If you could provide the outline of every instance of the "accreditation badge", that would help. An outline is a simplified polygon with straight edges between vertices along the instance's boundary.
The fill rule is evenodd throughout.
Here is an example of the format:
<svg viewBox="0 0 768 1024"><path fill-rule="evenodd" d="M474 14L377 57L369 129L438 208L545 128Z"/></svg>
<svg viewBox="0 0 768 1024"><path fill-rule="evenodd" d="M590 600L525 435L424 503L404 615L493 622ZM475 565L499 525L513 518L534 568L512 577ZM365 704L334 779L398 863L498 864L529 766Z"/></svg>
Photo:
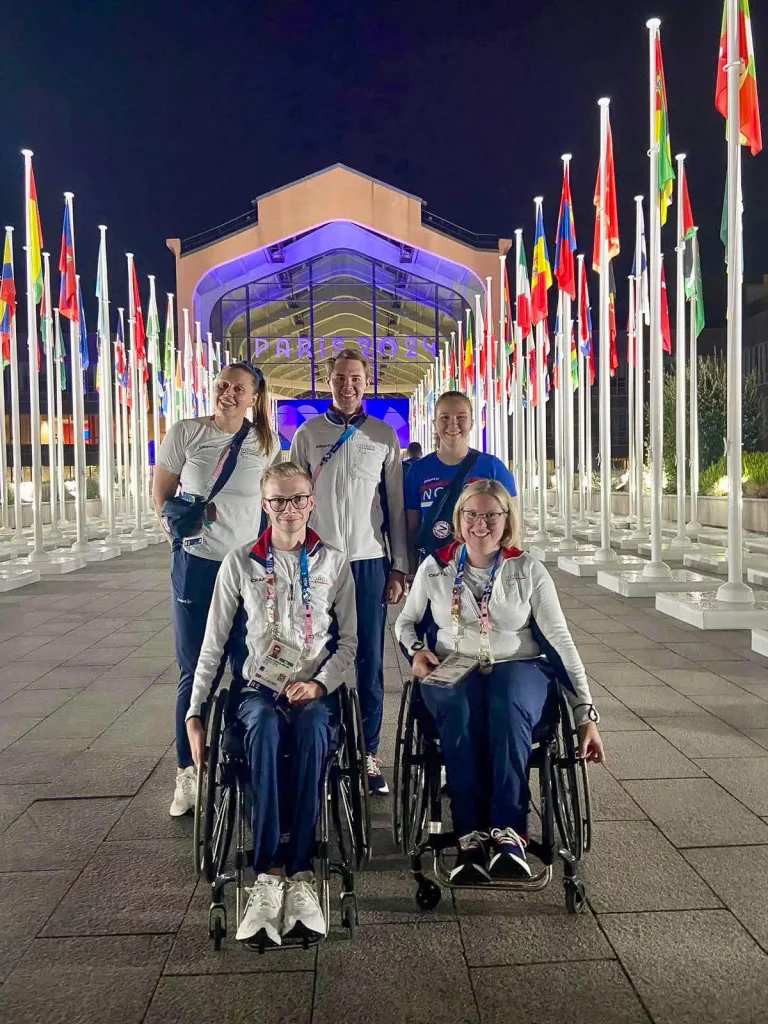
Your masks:
<svg viewBox="0 0 768 1024"><path fill-rule="evenodd" d="M267 651L255 672L254 677L255 681L279 694L284 690L294 669L301 657L302 649L279 639L271 642Z"/></svg>

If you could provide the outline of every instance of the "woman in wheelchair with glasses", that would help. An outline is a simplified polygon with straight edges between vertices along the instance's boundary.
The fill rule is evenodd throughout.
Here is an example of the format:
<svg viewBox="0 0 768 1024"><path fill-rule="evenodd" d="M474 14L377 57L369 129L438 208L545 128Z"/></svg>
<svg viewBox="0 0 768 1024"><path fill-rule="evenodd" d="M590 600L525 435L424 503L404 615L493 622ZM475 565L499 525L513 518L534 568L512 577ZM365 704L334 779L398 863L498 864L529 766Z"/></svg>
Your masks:
<svg viewBox="0 0 768 1024"><path fill-rule="evenodd" d="M563 685L578 728L580 755L593 762L605 760L586 674L563 615L552 578L542 564L517 548L520 521L513 498L499 481L481 479L464 488L456 504L453 517L454 541L427 558L420 566L402 612L395 625L396 637L412 659L413 676L425 684L420 687L423 701L435 721L440 738L452 808L454 830L459 837L458 854L449 880L456 885L529 878L532 872L525 855L530 792L527 771L534 729L543 713L551 679L540 663L544 654ZM438 629L435 652L426 648L416 632L429 607ZM441 684L430 684L429 676L440 665Z"/></svg>
<svg viewBox="0 0 768 1024"><path fill-rule="evenodd" d="M349 566L342 553L327 547L306 525L314 505L310 478L303 469L289 462L269 467L261 480L262 504L270 524L254 546L239 547L224 558L217 580L195 677L187 726L194 762L203 763L206 739L200 711L208 698L239 602L243 602L247 623L247 655L243 671L245 682L235 714L243 729L251 779L254 883L236 938L280 945L282 941L326 934L327 927L314 885L313 855L324 768L337 725L337 702L330 694L354 674L356 648L355 590ZM281 753L290 752L286 771Z"/></svg>

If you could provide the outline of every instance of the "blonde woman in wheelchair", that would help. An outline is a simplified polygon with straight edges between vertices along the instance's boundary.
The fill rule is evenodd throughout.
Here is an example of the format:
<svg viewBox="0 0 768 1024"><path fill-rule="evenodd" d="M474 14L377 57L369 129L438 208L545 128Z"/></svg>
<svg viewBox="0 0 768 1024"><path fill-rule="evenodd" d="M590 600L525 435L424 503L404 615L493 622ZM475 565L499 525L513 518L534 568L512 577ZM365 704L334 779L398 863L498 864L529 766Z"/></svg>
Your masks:
<svg viewBox="0 0 768 1024"><path fill-rule="evenodd" d="M440 737L459 852L450 879L452 885L474 885L500 880L531 878L532 871L526 857L527 827L530 796L527 773L533 732L543 713L552 675L541 664L545 657L566 693L578 728L580 755L590 761L603 762L604 752L585 670L567 626L551 576L544 565L519 549L519 518L515 501L502 484L495 480L479 480L467 486L458 498L453 517L454 541L427 558L419 568L394 631L412 662L413 676L421 682L422 699L434 719ZM428 649L416 632L429 607L437 629L435 651Z"/></svg>

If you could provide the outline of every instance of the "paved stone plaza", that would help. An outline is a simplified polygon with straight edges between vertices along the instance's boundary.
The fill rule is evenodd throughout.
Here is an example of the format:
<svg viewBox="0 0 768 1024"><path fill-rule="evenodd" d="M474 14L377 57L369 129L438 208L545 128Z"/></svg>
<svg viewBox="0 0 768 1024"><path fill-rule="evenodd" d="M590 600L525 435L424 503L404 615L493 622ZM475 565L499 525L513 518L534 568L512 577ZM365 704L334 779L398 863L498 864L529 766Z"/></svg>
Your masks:
<svg viewBox="0 0 768 1024"><path fill-rule="evenodd" d="M168 551L164 545L1 597L0 644L0 1020L5 1024L211 1024L441 1024L533 1022L537 1024L759 1024L768 1018L768 661L750 651L748 632L704 634L666 619L653 609L653 601L609 597L593 583L553 573L603 717L608 767L592 770L596 826L586 870L591 910L579 918L566 916L559 880L536 896L472 893L444 900L432 915L417 911L406 863L390 842L388 798L376 801L375 861L358 879L361 924L354 944L336 932L316 951L251 955L229 940L216 955L207 937L207 892L193 877L190 820L168 817L174 770L172 739L176 674L169 617ZM385 764L391 766L402 664L388 639Z"/></svg>

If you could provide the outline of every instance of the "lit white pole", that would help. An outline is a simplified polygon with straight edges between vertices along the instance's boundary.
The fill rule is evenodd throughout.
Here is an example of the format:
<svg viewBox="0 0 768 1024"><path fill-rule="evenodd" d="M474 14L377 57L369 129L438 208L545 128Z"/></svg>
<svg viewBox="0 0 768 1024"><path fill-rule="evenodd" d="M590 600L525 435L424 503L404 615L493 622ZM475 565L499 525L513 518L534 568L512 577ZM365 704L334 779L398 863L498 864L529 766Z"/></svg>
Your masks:
<svg viewBox="0 0 768 1024"><path fill-rule="evenodd" d="M690 479L691 499L690 508L691 520L687 527L687 534L693 538L697 538L700 527L698 520L699 466L698 380L698 372L696 307L697 297L695 291L691 298L690 307L690 406L689 412L690 440ZM694 228L694 237L690 241L692 248L692 256L694 269L698 264L698 229Z"/></svg>
<svg viewBox="0 0 768 1024"><path fill-rule="evenodd" d="M676 350L675 354L676 372L676 458L677 480L677 533L670 543L670 547L679 548L687 548L691 546L691 541L686 532L686 390L685 372L686 352L686 332L685 328L686 312L684 261L686 242L684 236L684 215L682 198L684 194L685 154L678 154L676 158L678 169L677 173L678 187L677 217L676 276Z"/></svg>
<svg viewBox="0 0 768 1024"><path fill-rule="evenodd" d="M150 294L147 320L148 336L148 354L151 365L152 421L153 428L154 458L156 464L160 443L160 407L158 387L158 374L163 366L160 357L159 342L160 328L155 287L155 275L148 275Z"/></svg>
<svg viewBox="0 0 768 1024"><path fill-rule="evenodd" d="M128 357L132 396L130 413L131 429L131 438L134 526L131 536L135 538L143 538L145 534L142 528L142 482L141 465L143 458L140 449L141 442L140 413L137 409L143 398L143 389L138 382L141 375L141 365L137 357L135 345L135 304L133 288L133 253L126 253L128 274L129 312L128 322L129 334L129 353Z"/></svg>
<svg viewBox="0 0 768 1024"><path fill-rule="evenodd" d="M599 416L601 487L601 537L600 546L595 553L595 562L610 563L616 561L616 555L611 546L611 430L610 407L610 297L609 290L610 280L607 229L607 170L609 115L610 100L602 97L598 102L600 109L600 183L599 236L600 258L599 293L599 356L600 378L598 382L600 407Z"/></svg>
<svg viewBox="0 0 768 1024"><path fill-rule="evenodd" d="M585 434L586 422L585 400L586 392L585 372L589 372L582 348L581 339L587 328L587 324L582 324L583 276L584 255L578 254L577 259L578 288L577 295L577 349L579 384L578 392L579 452L579 469L578 478L579 500L579 517L576 523L577 528L585 528L589 525L586 516L586 438Z"/></svg>
<svg viewBox="0 0 768 1024"><path fill-rule="evenodd" d="M183 363L183 406L185 419L194 417L193 400L192 353L192 345L189 322L189 309L182 309L184 336L183 344L184 348Z"/></svg>
<svg viewBox="0 0 768 1024"><path fill-rule="evenodd" d="M561 524L563 519L562 506L562 493L563 479L562 464L563 442L562 432L563 424L562 380L563 368L563 349L562 294L558 291L555 343L555 368L559 367L557 386L553 388L554 406L553 426L554 430L554 503L552 510L555 524Z"/></svg>
<svg viewBox="0 0 768 1024"><path fill-rule="evenodd" d="M727 425L726 446L728 477L728 581L717 590L717 597L720 601L745 604L754 602L754 592L743 580L742 433L742 326L743 226L740 133L740 76L742 68L740 57L740 0L727 0L727 36L728 162L728 257L727 280L728 290L727 313Z"/></svg>
<svg viewBox="0 0 768 1024"><path fill-rule="evenodd" d="M60 530L68 529L70 525L66 517L66 497L65 486L63 406L61 376L65 371L63 343L61 333L60 312L56 307L54 311L55 378L56 426L57 448L57 474L56 485L58 492L59 518L58 525Z"/></svg>
<svg viewBox="0 0 768 1024"><path fill-rule="evenodd" d="M491 307L491 294L492 280L489 275L486 279L485 308L483 319L483 327L482 340L486 366L484 378L486 432L485 437L485 451L496 456L495 416L494 411L495 389L493 380L492 357L491 347L489 343L492 332Z"/></svg>
<svg viewBox="0 0 768 1024"><path fill-rule="evenodd" d="M572 298L567 292L562 292L561 325L561 336L563 340L561 351L561 369L560 384L562 392L561 402L563 419L561 448L562 476L561 513L564 520L564 536L559 546L562 552L573 552L579 547L573 538L573 510L572 506L574 469L574 400L571 358L572 334ZM563 154L564 174L569 174L569 165L572 158L571 154Z"/></svg>
<svg viewBox="0 0 768 1024"><path fill-rule="evenodd" d="M0 357L0 501L2 505L1 513L2 517L0 528L0 537L4 541L13 537L13 532L10 527L8 498L9 494L7 475L8 468L7 463L7 443L6 420L5 389L5 370Z"/></svg>
<svg viewBox="0 0 768 1024"><path fill-rule="evenodd" d="M76 539L71 548L72 552L83 553L89 551L86 528L87 504L85 433L84 408L84 382L80 346L80 323L70 318L70 345L72 376L71 388L72 393L75 490ZM74 226L72 204L73 193L65 193L65 199L69 207L74 252ZM79 275L75 275L77 294L80 297L80 282Z"/></svg>
<svg viewBox="0 0 768 1024"><path fill-rule="evenodd" d="M131 514L131 489L133 477L132 451L130 442L129 423L128 394L131 393L131 403L135 402L135 397L125 339L126 339L124 317L125 309L118 306L118 315L120 327L120 336L123 340L123 352L125 363L125 371L128 381L128 385L121 388L120 416L121 420L121 433L123 448L123 473L124 515L129 518Z"/></svg>
<svg viewBox="0 0 768 1024"><path fill-rule="evenodd" d="M637 500L635 470L636 457L635 452L635 431L634 427L635 415L634 384L637 341L635 287L634 277L630 275L628 279L628 303L629 307L628 330L628 354L633 353L634 359L627 358L628 437L628 473L629 517L632 522L637 522Z"/></svg>
<svg viewBox="0 0 768 1024"><path fill-rule="evenodd" d="M523 409L522 393L523 341L519 324L519 306L522 283L520 279L520 272L522 241L522 229L515 229L515 266L516 310L515 320L512 328L515 334L515 345L514 358L515 364L513 433L515 445L515 460L514 467L515 479L519 497L519 509L522 523L525 511L525 455Z"/></svg>
<svg viewBox="0 0 768 1024"><path fill-rule="evenodd" d="M670 567L664 563L662 554L663 448L663 365L661 323L661 217L658 181L659 145L656 136L656 94L657 84L656 49L660 20L654 18L647 22L649 33L649 107L650 145L649 150L650 184L649 280L651 321L649 334L650 386L650 453L651 475L651 560L643 569L643 577L661 579L670 578Z"/></svg>
<svg viewBox="0 0 768 1024"><path fill-rule="evenodd" d="M106 240L107 226L99 225L100 238L99 257L99 331L100 335L99 344L102 367L100 389L103 396L103 420L100 426L100 444L104 450L104 467L106 487L104 491L106 503L106 513L107 535L104 541L105 546L119 546L120 540L116 530L115 487L115 438L112 381L112 371L113 365L110 329L110 308Z"/></svg>
<svg viewBox="0 0 768 1024"><path fill-rule="evenodd" d="M474 336L473 341L473 391L474 425L472 435L472 444L476 449L481 450L482 446L480 439L482 431L482 414L481 383L479 379L478 338ZM466 324L465 337L469 339L471 332L471 309L466 307ZM478 332L478 324L476 319L475 324L475 336Z"/></svg>
<svg viewBox="0 0 768 1024"><path fill-rule="evenodd" d="M507 468L510 462L509 441L509 414L507 390L507 377L511 372L506 342L506 332L509 320L509 329L514 331L506 306L507 299L505 285L506 254L500 254L499 259L500 266L499 291L499 318L498 363L501 380L502 399L497 411L499 431L498 438L499 456Z"/></svg>
<svg viewBox="0 0 768 1024"><path fill-rule="evenodd" d="M51 309L50 254L43 251L45 310L43 319L45 340L47 418L48 428L49 490L49 501L51 528L48 535L49 539L58 542L63 540L58 524L56 436L55 396L53 349L54 345L53 320Z"/></svg>
<svg viewBox="0 0 768 1024"><path fill-rule="evenodd" d="M22 472L20 415L20 401L16 317L15 313L10 319L10 380L11 402L11 426L14 496L14 539L10 542L12 551L17 554L28 554L29 544L23 535L23 523L21 493ZM6 237L10 253L11 266L13 269L13 227L6 226Z"/></svg>
<svg viewBox="0 0 768 1024"><path fill-rule="evenodd" d="M635 461L634 465L637 518L635 529L631 535L632 539L641 542L647 541L648 535L645 525L644 506L644 402L645 398L644 379L644 332L646 309L645 283L642 269L644 224L642 204L644 198L638 194L635 198L636 210L635 264L635 283L634 287L635 307L635 378L634 455Z"/></svg>
<svg viewBox="0 0 768 1024"><path fill-rule="evenodd" d="M111 342L111 332L110 334L110 357L115 367L114 387L113 396L115 432L115 451L117 494L121 516L125 514L125 479L124 472L128 470L123 465L123 439L121 401L121 389L120 380L117 372L114 348Z"/></svg>
<svg viewBox="0 0 768 1024"><path fill-rule="evenodd" d="M531 370L531 353L533 353L534 373L536 372L535 335L533 330L528 338L528 351L527 355L528 375L526 410L526 418L528 481L528 504L531 509L537 508L536 489L535 482L537 477L535 443L535 412L532 401L533 385Z"/></svg>
<svg viewBox="0 0 768 1024"><path fill-rule="evenodd" d="M205 415L203 395L202 351L201 322L195 320L195 348L194 355L196 372L195 375L196 386L197 414L199 416Z"/></svg>
<svg viewBox="0 0 768 1024"><path fill-rule="evenodd" d="M175 341L174 312L174 293L167 293L167 304L165 338L165 346L170 349L170 379L165 382L168 395L166 423L166 432L176 422L178 414L177 405L176 365L177 355ZM164 365L169 366L168 353L164 350Z"/></svg>
<svg viewBox="0 0 768 1024"><path fill-rule="evenodd" d="M213 414L213 394L214 368L213 364L214 358L214 353L213 336L212 332L207 332L207 352L208 364L207 368L208 384L207 392L208 394L208 407L207 411L209 416Z"/></svg>
<svg viewBox="0 0 768 1024"><path fill-rule="evenodd" d="M544 321L542 320L536 325L535 348L537 390L537 408L536 412L538 480L538 529L531 540L535 544L545 544L551 539L546 527L547 454L546 445L546 395L544 350L545 340ZM534 220L538 221L539 210L543 203L543 197L534 197L536 216Z"/></svg>

